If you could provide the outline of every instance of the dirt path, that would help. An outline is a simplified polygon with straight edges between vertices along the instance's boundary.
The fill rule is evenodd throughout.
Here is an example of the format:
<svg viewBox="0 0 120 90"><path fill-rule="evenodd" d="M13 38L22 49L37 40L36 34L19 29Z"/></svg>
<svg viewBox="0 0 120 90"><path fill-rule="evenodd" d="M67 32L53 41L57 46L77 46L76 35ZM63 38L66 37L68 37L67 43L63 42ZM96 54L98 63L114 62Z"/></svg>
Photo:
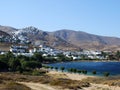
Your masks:
<svg viewBox="0 0 120 90"><path fill-rule="evenodd" d="M29 87L33 90L64 90L56 87L54 87L44 84L36 83L30 82L18 82L25 85ZM95 84L91 84L91 86L86 88L80 89L81 90L120 90L120 87L108 86L109 85ZM68 89L63 89L66 90L70 90Z"/></svg>
<svg viewBox="0 0 120 90"><path fill-rule="evenodd" d="M56 89L51 86L43 84L30 82L18 82L25 85L28 87L29 87L33 90L59 90L57 89Z"/></svg>

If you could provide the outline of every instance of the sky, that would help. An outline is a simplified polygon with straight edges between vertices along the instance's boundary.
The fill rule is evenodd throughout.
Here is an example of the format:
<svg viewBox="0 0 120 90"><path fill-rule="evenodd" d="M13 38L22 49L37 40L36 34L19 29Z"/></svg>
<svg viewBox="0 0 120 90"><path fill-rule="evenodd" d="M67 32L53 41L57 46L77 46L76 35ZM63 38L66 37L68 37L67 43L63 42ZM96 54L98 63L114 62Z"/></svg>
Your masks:
<svg viewBox="0 0 120 90"><path fill-rule="evenodd" d="M100 35L105 36L111 36L120 37L120 0L0 0L0 25L7 26L11 26L17 28L22 28L30 26L33 26L39 28L40 30L49 31L49 32L63 29L67 29L79 31L83 31L88 33Z"/></svg>

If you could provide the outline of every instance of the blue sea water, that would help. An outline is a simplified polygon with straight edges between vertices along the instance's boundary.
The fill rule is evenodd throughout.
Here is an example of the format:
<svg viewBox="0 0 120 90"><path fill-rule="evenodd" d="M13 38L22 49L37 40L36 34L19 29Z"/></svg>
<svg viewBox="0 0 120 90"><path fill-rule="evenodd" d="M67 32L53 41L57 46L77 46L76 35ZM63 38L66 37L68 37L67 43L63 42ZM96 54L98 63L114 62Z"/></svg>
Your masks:
<svg viewBox="0 0 120 90"><path fill-rule="evenodd" d="M120 62L65 62L61 63L47 64L50 66L61 68L59 67L65 67L66 71L68 68L75 68L81 70L87 70L89 75L92 75L92 71L95 70L97 71L97 74L95 74L100 76L103 75L104 72L109 72L111 76L112 75L120 75Z"/></svg>

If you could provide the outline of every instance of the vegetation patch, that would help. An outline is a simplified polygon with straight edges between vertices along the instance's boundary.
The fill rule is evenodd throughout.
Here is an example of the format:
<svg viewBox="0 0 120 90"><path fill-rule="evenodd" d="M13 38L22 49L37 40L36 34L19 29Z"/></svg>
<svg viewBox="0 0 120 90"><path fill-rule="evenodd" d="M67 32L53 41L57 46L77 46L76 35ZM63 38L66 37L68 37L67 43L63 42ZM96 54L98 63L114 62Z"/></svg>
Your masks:
<svg viewBox="0 0 120 90"><path fill-rule="evenodd" d="M50 85L59 86L63 87L63 88L76 89L74 90L78 89L81 89L83 87L89 87L91 85L89 83L75 80L66 79L62 78L57 78L59 79L55 79L50 82Z"/></svg>
<svg viewBox="0 0 120 90"><path fill-rule="evenodd" d="M90 77L86 79L83 79L83 81L87 81L89 83L102 84L106 84L110 86L119 86L120 88L120 76L116 77L118 76L112 76L114 77L110 76L112 77L106 77L96 78L92 78Z"/></svg>
<svg viewBox="0 0 120 90"><path fill-rule="evenodd" d="M16 83L17 82L9 81L4 81L4 83L1 83L0 86L0 90L32 90L30 88L24 85Z"/></svg>

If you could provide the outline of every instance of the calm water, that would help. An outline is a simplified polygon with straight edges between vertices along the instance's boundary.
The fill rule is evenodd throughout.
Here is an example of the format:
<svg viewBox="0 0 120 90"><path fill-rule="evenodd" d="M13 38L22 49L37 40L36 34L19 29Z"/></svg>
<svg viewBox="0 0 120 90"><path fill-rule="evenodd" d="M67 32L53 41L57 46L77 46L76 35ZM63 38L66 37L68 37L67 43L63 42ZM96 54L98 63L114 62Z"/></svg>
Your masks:
<svg viewBox="0 0 120 90"><path fill-rule="evenodd" d="M82 70L87 70L89 75L91 74L92 76L92 71L95 70L97 71L97 75L101 75L99 76L103 75L104 72L109 72L111 76L112 75L120 75L120 62L63 62L65 63L61 63L47 64L54 67L65 67L66 69L70 68L74 68Z"/></svg>

